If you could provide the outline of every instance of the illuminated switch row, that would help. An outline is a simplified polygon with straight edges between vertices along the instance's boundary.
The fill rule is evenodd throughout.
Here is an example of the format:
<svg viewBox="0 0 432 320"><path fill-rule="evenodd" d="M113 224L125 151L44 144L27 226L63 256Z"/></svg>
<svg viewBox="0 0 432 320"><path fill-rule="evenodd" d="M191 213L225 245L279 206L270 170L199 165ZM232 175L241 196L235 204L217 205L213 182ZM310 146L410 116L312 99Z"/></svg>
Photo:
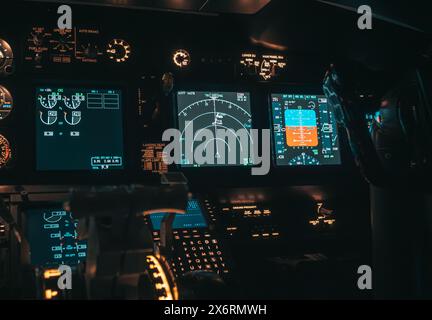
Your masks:
<svg viewBox="0 0 432 320"><path fill-rule="evenodd" d="M319 219L314 219L309 221L309 224L315 227L317 227L321 225L326 225L331 226L335 224L336 222L336 220L334 219L323 219L317 218Z"/></svg>
<svg viewBox="0 0 432 320"><path fill-rule="evenodd" d="M259 208L255 205L245 205L243 206L224 207L222 208L222 212L227 213L231 213L242 216L247 217L259 217L270 216L272 212L270 209L261 209Z"/></svg>
<svg viewBox="0 0 432 320"><path fill-rule="evenodd" d="M270 232L258 232L252 233L252 238L257 239L265 239L276 238L280 237L280 232L274 231Z"/></svg>

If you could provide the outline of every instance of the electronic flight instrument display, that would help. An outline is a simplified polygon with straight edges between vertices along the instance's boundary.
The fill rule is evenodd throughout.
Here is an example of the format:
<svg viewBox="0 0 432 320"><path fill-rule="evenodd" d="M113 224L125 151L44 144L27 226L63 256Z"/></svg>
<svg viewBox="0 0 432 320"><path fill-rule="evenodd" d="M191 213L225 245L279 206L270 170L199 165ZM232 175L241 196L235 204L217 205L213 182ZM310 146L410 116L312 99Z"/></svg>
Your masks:
<svg viewBox="0 0 432 320"><path fill-rule="evenodd" d="M321 95L289 94L272 94L271 99L273 128L274 134L273 134L276 165L281 166L307 166L330 165L337 165L341 164L341 160L336 122L333 111L328 104L325 96Z"/></svg>
<svg viewBox="0 0 432 320"><path fill-rule="evenodd" d="M36 91L35 101L36 111L36 170L45 171L53 170L58 171L81 170L108 170L123 169L123 131L122 108L122 95L120 90L47 87L38 87Z"/></svg>
<svg viewBox="0 0 432 320"><path fill-rule="evenodd" d="M62 264L75 265L85 260L87 252L87 242L79 240L76 230L78 221L74 219L71 213L60 208L56 209L50 208L49 209L37 208L28 209L25 211L27 223L27 228L26 232L30 247L30 255L32 265L39 266L57 266Z"/></svg>
<svg viewBox="0 0 432 320"><path fill-rule="evenodd" d="M214 92L192 91L178 91L177 96L177 116L179 128L181 135L181 167L217 166L247 166L253 164L252 157L253 138L250 132L252 125L250 94L246 92ZM201 156L206 160L197 160Z"/></svg>

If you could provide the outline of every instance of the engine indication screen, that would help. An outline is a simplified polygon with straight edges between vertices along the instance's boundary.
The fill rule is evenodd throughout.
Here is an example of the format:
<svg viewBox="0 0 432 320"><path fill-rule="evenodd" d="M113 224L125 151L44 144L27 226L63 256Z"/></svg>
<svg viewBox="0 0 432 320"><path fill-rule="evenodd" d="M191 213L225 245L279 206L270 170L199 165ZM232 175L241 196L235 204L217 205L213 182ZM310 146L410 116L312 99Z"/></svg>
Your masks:
<svg viewBox="0 0 432 320"><path fill-rule="evenodd" d="M122 96L119 90L72 88L46 87L38 87L36 91L35 103L36 107L36 162L37 170L45 171L50 170L66 171L73 170L106 170L123 169L123 131L122 108Z"/></svg>
<svg viewBox="0 0 432 320"><path fill-rule="evenodd" d="M187 209L185 214L177 214L173 222L173 229L185 229L200 228L204 228L208 226L198 201L194 199L188 201ZM162 220L165 216L165 212L151 214L150 219L152 226L154 230L160 230Z"/></svg>
<svg viewBox="0 0 432 320"><path fill-rule="evenodd" d="M73 218L71 213L63 210L60 208L56 209L32 209L26 210L27 226L27 236L30 247L30 251L31 263L36 266L57 266L61 264L75 265L85 260L87 252L87 241L78 241L76 229L78 221Z"/></svg>
<svg viewBox="0 0 432 320"><path fill-rule="evenodd" d="M321 95L287 94L271 94L274 148L276 161L276 165L281 166L308 166L331 165L340 165L341 161L337 128L333 111L328 104L325 96Z"/></svg>
<svg viewBox="0 0 432 320"><path fill-rule="evenodd" d="M210 92L188 91L178 91L177 96L177 115L179 127L181 134L181 166L186 167L213 166L248 166L253 164L252 157L252 151L253 139L250 133L252 122L250 96L249 92ZM204 157L206 161L197 161L197 156Z"/></svg>

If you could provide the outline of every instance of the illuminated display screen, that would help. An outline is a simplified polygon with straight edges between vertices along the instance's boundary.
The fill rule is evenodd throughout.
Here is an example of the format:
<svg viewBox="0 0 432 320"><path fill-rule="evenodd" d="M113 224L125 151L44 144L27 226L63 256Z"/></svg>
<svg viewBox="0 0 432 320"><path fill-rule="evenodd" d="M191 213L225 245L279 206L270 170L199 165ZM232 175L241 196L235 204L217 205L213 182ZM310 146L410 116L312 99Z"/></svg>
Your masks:
<svg viewBox="0 0 432 320"><path fill-rule="evenodd" d="M246 92L214 92L180 91L177 95L177 113L179 129L181 133L181 166L186 167L215 166L247 166L253 164L252 157L252 150L253 140L250 133L252 126L252 121L250 101L250 94ZM197 160L200 155L205 161Z"/></svg>
<svg viewBox="0 0 432 320"><path fill-rule="evenodd" d="M27 237L30 247L30 255L32 265L39 266L57 266L61 264L75 265L85 260L87 251L87 241L78 241L76 232L77 220L73 219L72 214L61 209L61 207L58 209L32 209L26 210L27 226Z"/></svg>
<svg viewBox="0 0 432 320"><path fill-rule="evenodd" d="M173 222L173 229L183 229L202 228L207 227L207 223L204 217L200 206L198 200L189 200L186 213L184 214L177 214ZM156 213L149 216L152 226L154 230L160 230L162 219L165 217L166 213Z"/></svg>
<svg viewBox="0 0 432 320"><path fill-rule="evenodd" d="M155 173L168 173L168 165L164 162L163 151L166 145L165 143L143 143L141 149L141 159L142 169L145 171Z"/></svg>
<svg viewBox="0 0 432 320"><path fill-rule="evenodd" d="M35 103L36 107L36 154L37 170L104 170L123 169L123 142L122 99L121 90L38 87L36 91Z"/></svg>
<svg viewBox="0 0 432 320"><path fill-rule="evenodd" d="M276 165L281 166L300 166L337 165L341 164L338 133L333 111L328 104L326 97L322 95L286 94L271 94L272 117L274 134L273 134Z"/></svg>

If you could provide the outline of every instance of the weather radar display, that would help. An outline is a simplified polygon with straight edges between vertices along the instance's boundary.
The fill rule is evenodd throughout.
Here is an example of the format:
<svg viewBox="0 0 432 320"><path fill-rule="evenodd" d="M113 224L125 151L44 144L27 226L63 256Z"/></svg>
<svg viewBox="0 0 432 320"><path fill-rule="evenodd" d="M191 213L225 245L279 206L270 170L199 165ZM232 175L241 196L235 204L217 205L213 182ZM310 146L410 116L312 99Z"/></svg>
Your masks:
<svg viewBox="0 0 432 320"><path fill-rule="evenodd" d="M252 165L252 154L253 138L250 132L252 125L250 94L246 92L214 92L180 91L177 95L177 115L179 128L181 135L182 152L181 157L181 166L186 167L235 165L240 166ZM211 161L204 163L198 163L195 157L196 151L203 150L202 155ZM202 137L203 131L207 131L206 138Z"/></svg>
<svg viewBox="0 0 432 320"><path fill-rule="evenodd" d="M337 165L341 164L338 133L333 111L327 102L326 97L322 95L284 94L272 94L271 96L274 146L276 165L281 166L304 166Z"/></svg>

